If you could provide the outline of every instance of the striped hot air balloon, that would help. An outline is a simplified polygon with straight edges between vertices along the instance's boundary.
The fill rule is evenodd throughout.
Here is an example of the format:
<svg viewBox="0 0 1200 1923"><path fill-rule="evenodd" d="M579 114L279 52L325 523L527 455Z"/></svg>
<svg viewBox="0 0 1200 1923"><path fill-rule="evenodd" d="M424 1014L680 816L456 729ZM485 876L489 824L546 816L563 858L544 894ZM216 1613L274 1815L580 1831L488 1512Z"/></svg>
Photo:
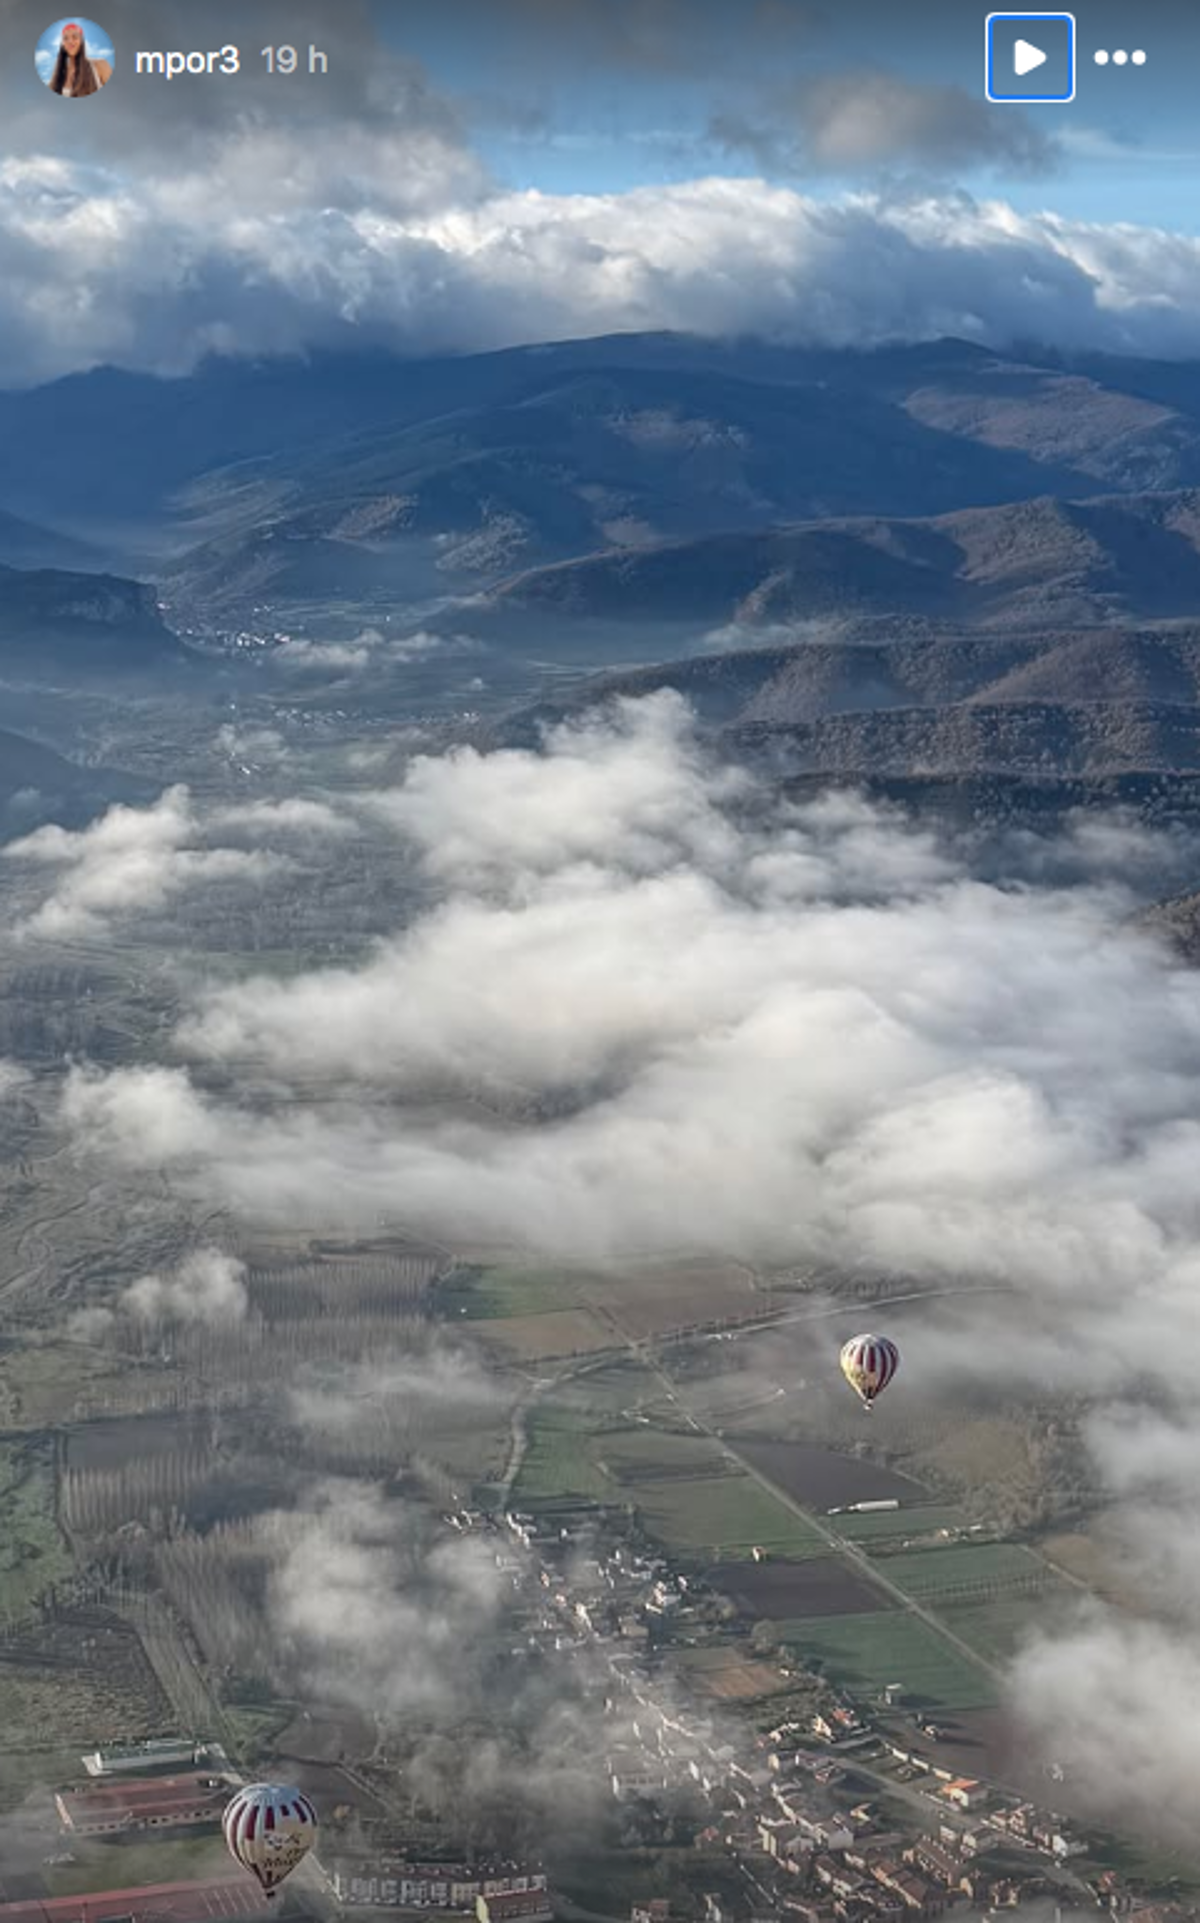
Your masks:
<svg viewBox="0 0 1200 1923"><path fill-rule="evenodd" d="M317 1831L317 1817L311 1801L296 1788L274 1784L258 1783L242 1787L228 1803L222 1820L226 1844L235 1860L255 1876L269 1900L311 1848Z"/></svg>
<svg viewBox="0 0 1200 1923"><path fill-rule="evenodd" d="M840 1355L840 1364L844 1376L869 1411L875 1398L891 1381L897 1372L900 1358L897 1346L888 1337L868 1333L855 1336L843 1345Z"/></svg>

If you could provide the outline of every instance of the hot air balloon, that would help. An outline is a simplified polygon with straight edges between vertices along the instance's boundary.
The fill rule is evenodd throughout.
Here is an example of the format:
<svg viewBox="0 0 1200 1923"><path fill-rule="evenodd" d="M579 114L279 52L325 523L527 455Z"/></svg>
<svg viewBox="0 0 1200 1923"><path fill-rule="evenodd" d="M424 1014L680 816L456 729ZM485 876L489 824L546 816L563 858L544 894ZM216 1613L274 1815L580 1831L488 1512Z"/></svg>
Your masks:
<svg viewBox="0 0 1200 1923"><path fill-rule="evenodd" d="M869 1412L875 1398L892 1380L898 1368L900 1358L897 1346L888 1337L868 1333L855 1336L843 1345L840 1355L840 1365L845 1378L860 1397Z"/></svg>
<svg viewBox="0 0 1200 1923"><path fill-rule="evenodd" d="M296 1868L316 1840L317 1818L312 1803L297 1788L259 1782L242 1787L227 1805L222 1821L226 1844L235 1860L255 1876L269 1900L274 1897L280 1884Z"/></svg>

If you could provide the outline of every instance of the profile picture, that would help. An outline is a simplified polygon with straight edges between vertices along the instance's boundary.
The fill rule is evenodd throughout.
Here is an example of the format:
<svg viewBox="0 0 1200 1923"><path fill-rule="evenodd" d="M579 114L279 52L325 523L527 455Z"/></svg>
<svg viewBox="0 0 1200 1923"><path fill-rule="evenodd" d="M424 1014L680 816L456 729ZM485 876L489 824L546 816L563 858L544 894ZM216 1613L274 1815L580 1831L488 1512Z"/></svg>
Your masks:
<svg viewBox="0 0 1200 1923"><path fill-rule="evenodd" d="M115 61L114 49L108 34L93 21L79 15L65 17L48 28L38 43L34 61L40 78L53 93L65 98L79 98L99 92L112 77Z"/></svg>

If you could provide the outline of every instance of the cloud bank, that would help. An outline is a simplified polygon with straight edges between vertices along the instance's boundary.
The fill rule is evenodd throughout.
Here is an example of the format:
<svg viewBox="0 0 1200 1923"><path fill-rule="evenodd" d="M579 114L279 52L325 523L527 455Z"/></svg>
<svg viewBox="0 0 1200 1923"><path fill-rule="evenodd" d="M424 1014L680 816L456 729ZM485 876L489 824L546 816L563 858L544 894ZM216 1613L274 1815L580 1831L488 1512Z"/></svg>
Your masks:
<svg viewBox="0 0 1200 1923"><path fill-rule="evenodd" d="M375 345L407 354L489 350L532 341L669 328L714 337L752 333L790 344L864 347L951 335L992 344L1030 337L1053 345L1172 356L1194 353L1200 302L1200 239L1145 227L1081 222L956 193L898 196L855 194L824 200L760 180L711 178L602 196L493 192L429 211L408 212L312 190L321 205L253 211L232 188L146 181L136 192L117 174L45 158L0 162L0 345L11 379L30 383L106 362L177 375L210 353L266 354ZM54 302L51 292L83 274L87 302Z"/></svg>
<svg viewBox="0 0 1200 1923"><path fill-rule="evenodd" d="M307 1218L325 1195L342 1215L392 1211L440 1239L498 1237L591 1259L689 1247L765 1260L803 1256L1024 1289L1061 1320L1087 1307L1090 1379L1117 1386L1139 1367L1170 1371L1171 1338L1200 1281L1200 1210L1186 1172L1200 1145L1200 983L1127 925L1131 897L1102 875L1106 841L1088 844L1091 885L1022 887L973 881L951 851L850 796L778 809L740 774L710 769L676 697L662 695L552 736L547 754L462 752L414 761L403 784L371 804L424 870L436 903L354 965L238 984L202 995L178 1031L179 1064L72 1075L65 1101L73 1127L125 1164L162 1166L234 1207ZM206 1092L233 1065L282 1093L268 1110ZM434 1093L488 1101L494 1126L469 1107L406 1121L405 1105Z"/></svg>

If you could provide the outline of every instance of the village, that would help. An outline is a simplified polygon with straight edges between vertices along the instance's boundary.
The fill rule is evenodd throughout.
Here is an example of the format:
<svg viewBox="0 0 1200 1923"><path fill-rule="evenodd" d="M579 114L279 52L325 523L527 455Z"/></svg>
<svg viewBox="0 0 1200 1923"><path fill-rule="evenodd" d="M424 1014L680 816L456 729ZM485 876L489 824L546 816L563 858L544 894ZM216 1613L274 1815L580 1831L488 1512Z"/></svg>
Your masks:
<svg viewBox="0 0 1200 1923"><path fill-rule="evenodd" d="M782 1714L772 1722L770 1694L751 1702L710 1702L689 1679L690 1657L727 1648L747 1628L700 1574L680 1568L613 1513L582 1501L532 1513L457 1509L443 1518L449 1531L483 1537L512 1592L513 1655L585 1677L605 1736L594 1762L619 1830L645 1844L683 1838L729 1871L719 1890L648 1897L629 1908L630 1923L920 1923L958 1904L995 1915L1040 1903L1043 1912L1104 1911L1146 1923L1194 1923L1196 1911L1158 1901L1090 1861L1091 1838L1075 1824L1004 1784L956 1773L934 1753L947 1729L896 1683L875 1703L859 1702L774 1651ZM609 1922L609 1912L559 1898L540 1861L479 1862L446 1837L446 1851L407 1850L401 1836L362 1837L354 1848L327 1829L290 1892L292 1904L326 1919L344 1910L474 1916L478 1923L550 1923L555 1915ZM217 1830L224 1804L242 1779L219 1744L197 1738L166 1738L82 1755L83 1781L61 1786L52 1800L61 1840L46 1862L68 1861L75 1840L104 1836L120 1859L122 1842ZM216 1915L254 1916L262 1900L232 1869L204 1882L0 1904L0 1923L92 1923L118 1915L128 1923L152 1914L190 1923Z"/></svg>
<svg viewBox="0 0 1200 1923"><path fill-rule="evenodd" d="M762 1729L748 1713L689 1700L677 1652L730 1634L726 1610L716 1612L704 1580L673 1567L655 1547L613 1541L586 1504L548 1515L506 1511L501 1525L467 1511L449 1519L457 1529L495 1528L502 1541L496 1556L519 1589L531 1576L541 1594L535 1632L558 1652L584 1644L600 1657L609 1683L605 1703L612 1734L604 1759L612 1796L666 1822L682 1808L696 1812L696 1841L728 1851L744 1886L744 1903L734 1912L760 1923L888 1923L936 1917L959 1901L990 1913L1039 1902L1056 1910L1094 1909L1138 1917L1140 1923L1182 1923L1193 1911L1152 1901L1107 1870L1085 1879L1089 1840L1075 1825L1006 1785L961 1776L921 1748L946 1733L898 1684L876 1705L855 1703L825 1685L812 1712ZM713 1894L704 1901L705 1923L726 1923L727 1905ZM634 1908L633 1923L665 1923L663 1899L647 1909Z"/></svg>

